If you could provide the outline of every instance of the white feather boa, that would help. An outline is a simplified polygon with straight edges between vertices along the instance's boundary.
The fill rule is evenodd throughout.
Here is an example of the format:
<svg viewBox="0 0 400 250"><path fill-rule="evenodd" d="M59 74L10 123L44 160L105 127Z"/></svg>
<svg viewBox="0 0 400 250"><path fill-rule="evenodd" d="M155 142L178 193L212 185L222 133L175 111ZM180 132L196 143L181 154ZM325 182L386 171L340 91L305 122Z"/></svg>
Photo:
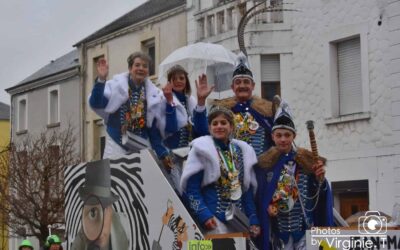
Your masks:
<svg viewBox="0 0 400 250"><path fill-rule="evenodd" d="M173 101L175 105L176 113L177 124L178 130L187 125L188 123L189 116L191 117L193 116L193 112L197 104L196 99L192 96L190 96L187 100L187 104L188 110L186 110L184 106L178 99L174 94L173 97ZM164 138L164 139L170 135L166 134L165 135L166 119L166 107L167 103L165 98L163 96L163 98L160 104L160 108L156 109L155 110L155 118L157 121L157 126L161 134L162 138Z"/></svg>
<svg viewBox="0 0 400 250"><path fill-rule="evenodd" d="M113 113L119 109L123 104L125 104L129 97L129 83L128 85L129 72L125 72L120 74L114 75L112 79L108 80L105 84L104 95L108 100L107 106L103 109L93 109L96 113L104 119L107 124L108 115ZM159 89L147 78L145 79L146 97L147 104L146 117L146 122L148 127L151 127L152 123L159 108L160 103L163 99L163 95L160 89Z"/></svg>
<svg viewBox="0 0 400 250"><path fill-rule="evenodd" d="M204 174L202 182L202 187L206 186L217 181L221 175L219 157L218 153L213 140L211 136L202 136L192 141L190 150L187 161L182 173L180 187L181 185L181 190L185 191L188 179L193 175L198 173L204 170ZM250 145L245 142L240 140L232 139L231 143L239 146L242 150L244 167L243 188L244 186L243 192L247 191L251 184L254 194L257 187L256 177L252 166L258 161L254 150Z"/></svg>

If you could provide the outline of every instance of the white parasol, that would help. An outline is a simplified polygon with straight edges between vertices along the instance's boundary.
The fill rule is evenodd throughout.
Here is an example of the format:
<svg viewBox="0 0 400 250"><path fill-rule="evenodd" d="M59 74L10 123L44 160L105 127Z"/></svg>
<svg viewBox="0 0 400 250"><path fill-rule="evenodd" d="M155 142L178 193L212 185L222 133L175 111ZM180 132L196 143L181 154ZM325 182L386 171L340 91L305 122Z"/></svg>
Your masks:
<svg viewBox="0 0 400 250"><path fill-rule="evenodd" d="M223 46L218 44L199 42L179 48L174 51L163 60L159 66L158 82L162 85L167 84L167 74L169 69L173 66L177 64L181 65L188 72L190 81L192 86L192 90L195 90L194 85L194 80L201 74L206 73L208 78L209 83L215 83L215 91L219 91L227 84L226 81L230 82L234 68L235 62L237 56L232 52Z"/></svg>

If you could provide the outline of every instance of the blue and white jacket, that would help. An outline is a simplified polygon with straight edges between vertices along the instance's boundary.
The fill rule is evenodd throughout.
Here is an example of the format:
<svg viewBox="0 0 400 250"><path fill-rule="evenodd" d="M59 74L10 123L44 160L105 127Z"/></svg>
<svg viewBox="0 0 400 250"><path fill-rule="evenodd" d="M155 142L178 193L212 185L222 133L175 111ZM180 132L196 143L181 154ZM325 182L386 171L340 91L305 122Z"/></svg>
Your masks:
<svg viewBox="0 0 400 250"><path fill-rule="evenodd" d="M190 208L192 212L199 222L203 224L215 215L220 221L225 222L225 211L231 201L221 197L218 187L217 182L221 175L221 167L217 150L214 139L210 136L202 136L192 141L188 158L181 177L181 189L183 192L183 198ZM257 188L256 178L254 173L253 166L257 161L255 153L252 147L245 142L238 140L232 139L230 143L237 149L239 163L236 166L239 171L239 179L241 183L242 192L242 196L236 205L242 209L249 219L251 225L258 225L259 223L256 213L256 208L254 202L254 193Z"/></svg>
<svg viewBox="0 0 400 250"><path fill-rule="evenodd" d="M121 126L120 113L122 106L126 104L129 98L129 72L125 72L114 76L104 84L96 80L95 84L89 97L89 103L94 112L104 119L104 121L107 126L107 132L114 142L115 142L114 147L121 147L115 151L124 151L121 141ZM154 119L160 104L163 97L161 90L156 87L147 77L145 80L146 106L146 125L148 130L150 129L154 121ZM146 133L145 135L140 135L146 139L149 139L152 144L154 143L150 133Z"/></svg>
<svg viewBox="0 0 400 250"><path fill-rule="evenodd" d="M154 145L155 150L160 159L161 158L169 154L169 149L173 149L181 147L187 147L190 142L190 138L195 138L208 134L207 114L205 106L197 106L197 103L194 97L174 92L173 97L173 105L168 103L164 97L161 103L161 108L157 110L158 112L155 118L155 124L156 128L152 128L152 132L157 133L154 129L158 129L163 143L159 145ZM192 124L192 131L188 131L187 126L189 122Z"/></svg>

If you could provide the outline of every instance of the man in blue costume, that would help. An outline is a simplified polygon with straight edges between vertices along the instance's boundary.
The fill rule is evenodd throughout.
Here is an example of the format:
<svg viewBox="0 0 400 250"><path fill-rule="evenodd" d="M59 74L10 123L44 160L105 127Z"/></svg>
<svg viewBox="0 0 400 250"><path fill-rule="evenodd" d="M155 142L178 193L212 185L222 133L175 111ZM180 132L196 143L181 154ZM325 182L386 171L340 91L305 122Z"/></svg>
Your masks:
<svg viewBox="0 0 400 250"><path fill-rule="evenodd" d="M315 164L312 152L305 149L294 147L293 141L297 133L286 103L282 103L276 114L272 132L272 138L276 146L272 147L266 152L260 155L255 170L258 186L256 200L258 215L261 221L262 234L259 238L259 248L264 250L273 249L306 249L305 231L312 226L333 226L333 212L332 195L328 183L325 178L324 159L320 157Z"/></svg>
<svg viewBox="0 0 400 250"><path fill-rule="evenodd" d="M269 149L272 145L271 134L271 126L273 118L272 102L266 100L253 95L255 84L252 71L249 69L246 57L243 54L238 57L238 63L233 73L233 75L231 87L235 95L234 97L218 101L215 102L215 105L223 106L232 110L235 116L236 131L234 137L237 139L245 141L253 147L257 156Z"/></svg>

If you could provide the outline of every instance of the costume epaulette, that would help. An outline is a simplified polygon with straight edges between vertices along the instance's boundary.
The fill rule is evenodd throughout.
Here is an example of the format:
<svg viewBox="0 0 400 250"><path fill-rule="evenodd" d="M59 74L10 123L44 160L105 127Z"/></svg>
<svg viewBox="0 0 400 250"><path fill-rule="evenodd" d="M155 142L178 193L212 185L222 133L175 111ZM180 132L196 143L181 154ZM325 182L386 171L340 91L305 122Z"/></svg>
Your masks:
<svg viewBox="0 0 400 250"><path fill-rule="evenodd" d="M252 96L253 100L251 106L252 108L264 116L269 117L273 116L273 112L272 109L273 105L272 102L269 101L256 96Z"/></svg>
<svg viewBox="0 0 400 250"><path fill-rule="evenodd" d="M314 163L313 154L312 152L304 148L298 147L295 155L294 160L301 165L306 173L310 173L313 172L312 167ZM324 164L324 166L326 162L326 158L319 156L319 160L321 160Z"/></svg>
<svg viewBox="0 0 400 250"><path fill-rule="evenodd" d="M304 148L297 147L296 156L295 154L294 160L302 166L306 173L312 173L312 167L314 163L313 156L312 152ZM267 151L261 154L258 158L258 166L262 168L272 168L276 163L279 159L281 152L274 146ZM321 160L324 164L324 166L326 162L326 158L319 156L319 160Z"/></svg>
<svg viewBox="0 0 400 250"><path fill-rule="evenodd" d="M215 100L212 104L212 106L222 106L227 108L231 110L236 104L237 102L235 97L232 97L228 98L220 100Z"/></svg>
<svg viewBox="0 0 400 250"><path fill-rule="evenodd" d="M268 150L260 155L259 154L258 161L258 166L262 168L271 168L275 165L279 158L281 154L279 150L275 147L273 146Z"/></svg>
<svg viewBox="0 0 400 250"><path fill-rule="evenodd" d="M251 104L251 107L259 113L263 115L264 116L269 117L273 116L273 110L272 112L273 103L269 101L256 96L251 97L253 100ZM216 105L223 106L227 108L232 109L237 103L237 101L235 97L232 97L220 100L215 100L212 104L212 106Z"/></svg>

